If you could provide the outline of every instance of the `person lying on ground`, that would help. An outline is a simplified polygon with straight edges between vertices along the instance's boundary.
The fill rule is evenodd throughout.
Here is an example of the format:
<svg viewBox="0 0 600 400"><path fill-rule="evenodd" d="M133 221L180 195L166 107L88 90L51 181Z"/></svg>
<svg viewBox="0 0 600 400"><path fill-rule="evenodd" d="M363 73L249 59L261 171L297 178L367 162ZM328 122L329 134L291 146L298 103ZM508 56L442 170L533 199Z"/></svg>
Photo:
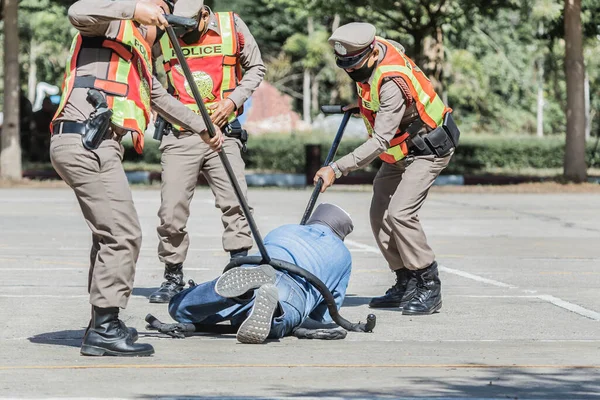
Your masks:
<svg viewBox="0 0 600 400"><path fill-rule="evenodd" d="M326 304L320 292L303 278L277 270L269 265L264 264L257 266L244 266L231 269L216 279L184 290L172 298L169 305L169 314L181 324L194 324L202 330L228 320L233 328L237 328L237 340L243 343L262 343L268 338L281 338L287 335L294 334L299 337L327 339L343 339L347 332L333 324ZM295 264L319 278L333 294L338 309L342 306L351 272L351 254L342 241L353 229L353 223L347 212L335 205L324 203L318 206L306 225L284 225L270 232L264 239L265 247L272 258Z"/></svg>

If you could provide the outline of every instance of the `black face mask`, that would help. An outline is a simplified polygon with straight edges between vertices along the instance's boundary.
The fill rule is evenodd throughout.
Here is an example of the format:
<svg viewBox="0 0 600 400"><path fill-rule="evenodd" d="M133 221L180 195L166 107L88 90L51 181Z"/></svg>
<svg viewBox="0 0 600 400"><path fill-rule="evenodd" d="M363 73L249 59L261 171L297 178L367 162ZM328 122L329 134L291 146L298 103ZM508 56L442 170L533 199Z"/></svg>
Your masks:
<svg viewBox="0 0 600 400"><path fill-rule="evenodd" d="M371 76L376 65L374 62L370 68L367 61L362 67L351 72L346 71L350 78L356 82L362 83L366 83Z"/></svg>

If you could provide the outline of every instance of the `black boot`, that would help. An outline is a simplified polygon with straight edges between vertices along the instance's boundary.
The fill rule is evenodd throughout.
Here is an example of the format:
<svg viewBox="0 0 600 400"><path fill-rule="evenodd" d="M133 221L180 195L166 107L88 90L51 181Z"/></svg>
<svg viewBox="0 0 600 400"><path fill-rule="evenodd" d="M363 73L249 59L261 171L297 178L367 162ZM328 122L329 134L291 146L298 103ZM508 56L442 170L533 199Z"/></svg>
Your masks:
<svg viewBox="0 0 600 400"><path fill-rule="evenodd" d="M122 325L123 329L127 329L131 338L132 342L136 342L138 340L139 336L138 331L134 328L127 328L124 323L120 319L119 321ZM85 337L91 326L92 322L92 320L91 319L85 331L84 336Z"/></svg>
<svg viewBox="0 0 600 400"><path fill-rule="evenodd" d="M165 281L162 283L160 288L149 296L149 303L167 303L177 294L182 291L185 285L183 278L183 271L182 273L183 264L179 263L180 264L166 264L164 275Z"/></svg>
<svg viewBox="0 0 600 400"><path fill-rule="evenodd" d="M417 284L416 293L409 302L403 309L403 315L430 315L442 308L441 282L438 276L438 272L437 263L434 261L430 266L422 270L412 271L417 279Z"/></svg>
<svg viewBox="0 0 600 400"><path fill-rule="evenodd" d="M396 275L396 283L391 288L387 290L385 295L371 299L369 306L371 308L403 308L408 302L414 294L416 289L416 280L412 275L410 270L404 268L395 271Z"/></svg>
<svg viewBox="0 0 600 400"><path fill-rule="evenodd" d="M132 339L131 334L123 322L118 319L118 314L119 310L117 307L111 308L101 308L93 306L92 321L89 329L84 337L81 349L81 354L88 356L148 356L154 353L153 347L149 344L144 344L134 343Z"/></svg>
<svg viewBox="0 0 600 400"><path fill-rule="evenodd" d="M239 250L234 250L229 252L230 254L230 261L234 260L236 258L246 257L248 254L248 249L237 249Z"/></svg>

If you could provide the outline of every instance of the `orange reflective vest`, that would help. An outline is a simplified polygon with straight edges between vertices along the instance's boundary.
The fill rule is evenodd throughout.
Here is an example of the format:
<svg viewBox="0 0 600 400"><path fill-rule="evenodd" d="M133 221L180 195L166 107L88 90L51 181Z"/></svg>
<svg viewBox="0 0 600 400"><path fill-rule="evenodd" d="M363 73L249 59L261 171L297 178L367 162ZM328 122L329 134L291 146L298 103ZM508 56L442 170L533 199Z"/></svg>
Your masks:
<svg viewBox="0 0 600 400"><path fill-rule="evenodd" d="M132 132L134 148L138 153L142 153L144 142L144 133L147 127L151 111L152 68L151 55L151 50L135 24L128 19L120 23L119 33L115 39L109 39L105 37L84 37L78 34L74 38L62 88L63 95L54 119L58 118L62 112L73 88L95 88L102 91L106 94L107 103L113 112L111 123L115 126ZM80 76L76 74L79 54L82 48L104 48L112 51L111 59L106 76L102 77L92 76Z"/></svg>
<svg viewBox="0 0 600 400"><path fill-rule="evenodd" d="M444 115L452 109L447 107L436 93L430 81L411 59L385 39L376 36L376 41L387 49L384 57L375 69L370 84L357 83L358 93L361 99L359 107L370 137L374 131L376 116L380 108L379 93L384 79L400 77L404 80L409 89L421 120L428 126L433 129L442 123ZM404 158L408 153L407 141L409 134L398 129L387 150L379 156L383 162L394 163Z"/></svg>
<svg viewBox="0 0 600 400"><path fill-rule="evenodd" d="M187 44L179 39L180 45L192 72L193 77L205 104L208 105L227 98L230 93L237 87L242 77L242 72L239 60L240 44L234 22L234 12L215 13L220 34L210 29L195 43ZM164 61L164 67L171 85L174 90L173 95L194 112L199 113L193 94L166 34L161 39L160 43ZM239 110L228 117L231 122L242 111Z"/></svg>

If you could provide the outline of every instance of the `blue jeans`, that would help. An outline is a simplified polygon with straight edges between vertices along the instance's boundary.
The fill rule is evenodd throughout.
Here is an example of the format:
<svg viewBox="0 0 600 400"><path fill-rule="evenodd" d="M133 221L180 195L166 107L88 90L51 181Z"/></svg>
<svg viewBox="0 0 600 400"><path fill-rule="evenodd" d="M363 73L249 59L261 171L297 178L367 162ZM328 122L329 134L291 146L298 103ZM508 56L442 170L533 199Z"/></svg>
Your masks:
<svg viewBox="0 0 600 400"><path fill-rule="evenodd" d="M223 297L216 293L215 288L217 279L203 283L183 291L172 298L169 305L169 312L173 319L181 323L194 323L206 325L215 325L221 322L230 321L233 326L239 326L247 317L254 303L254 297L245 304L240 304L231 299ZM281 338L291 333L293 329L302 323L301 310L305 310L306 295L295 280L285 273L277 271L276 285L279 295L279 304L281 313L274 318L271 325L270 338Z"/></svg>

